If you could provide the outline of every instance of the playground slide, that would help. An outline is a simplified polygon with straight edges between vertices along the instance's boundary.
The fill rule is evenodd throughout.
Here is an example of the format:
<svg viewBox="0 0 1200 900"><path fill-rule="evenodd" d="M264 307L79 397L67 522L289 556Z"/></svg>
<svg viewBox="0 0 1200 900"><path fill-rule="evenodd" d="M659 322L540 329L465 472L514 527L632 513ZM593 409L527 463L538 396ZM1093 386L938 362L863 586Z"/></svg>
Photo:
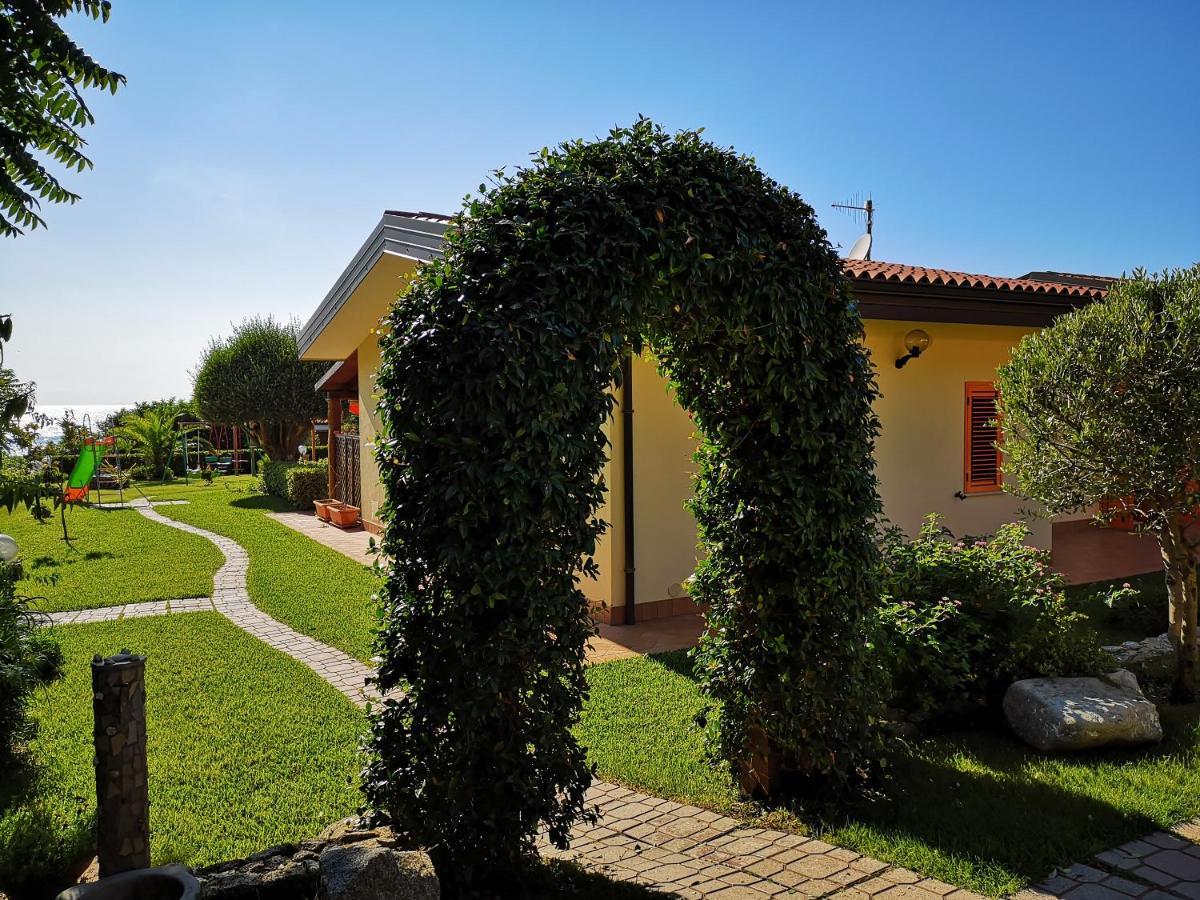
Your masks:
<svg viewBox="0 0 1200 900"><path fill-rule="evenodd" d="M78 459L70 474L64 498L68 502L76 502L86 499L92 480L100 466L102 455L97 446L97 442L89 437L85 442ZM107 438L99 443L111 443L111 438Z"/></svg>

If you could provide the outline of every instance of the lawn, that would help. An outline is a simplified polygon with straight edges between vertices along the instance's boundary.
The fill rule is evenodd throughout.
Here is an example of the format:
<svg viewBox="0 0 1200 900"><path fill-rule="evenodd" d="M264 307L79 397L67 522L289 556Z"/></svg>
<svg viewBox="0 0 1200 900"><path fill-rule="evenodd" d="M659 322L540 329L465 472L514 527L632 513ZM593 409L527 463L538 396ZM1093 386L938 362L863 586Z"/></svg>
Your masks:
<svg viewBox="0 0 1200 900"><path fill-rule="evenodd" d="M59 516L40 524L22 507L11 513L0 509L0 530L14 538L20 549L26 578L17 585L19 593L45 598L35 603L35 608L45 611L102 607L140 601L209 596L213 590L213 576L223 561L220 551L208 540L152 522L134 510L101 510L79 506L68 508L66 515L70 542L64 541Z"/></svg>
<svg viewBox="0 0 1200 900"><path fill-rule="evenodd" d="M186 499L188 504L157 507L163 515L229 537L241 544L249 555L248 589L255 605L283 623L366 662L372 656L372 635L376 624L375 605L372 596L379 586L370 569L272 519L267 513L292 509L286 502L276 497L250 492L250 476L219 477L211 486L195 480L189 485L178 483L140 487L154 499Z"/></svg>
<svg viewBox="0 0 1200 900"><path fill-rule="evenodd" d="M359 804L357 742L366 725L362 713L302 664L260 643L215 613L192 613L99 624L63 626L54 629L69 662L66 678L38 696L32 711L40 727L30 755L41 767L40 774L13 785L11 778L0 796L0 876L77 856L91 843L87 825L95 807L91 743L92 717L89 662L93 655L128 648L147 654L147 716L153 861L157 864L178 860L197 866L244 855L281 842L312 836L333 821L352 813Z"/></svg>
<svg viewBox="0 0 1200 900"><path fill-rule="evenodd" d="M741 802L726 775L704 763L702 738L692 721L704 704L684 651L593 666L587 671L591 694L577 732L603 777L663 797L757 820L759 826L821 834L826 840L970 889L999 897L1047 875L1054 866L1075 861L1158 828L1200 815L1200 707L1166 707L1161 711L1167 738L1162 745L1143 751L1125 750L1050 759L1027 749L998 727L891 744L888 773L875 794L843 819L824 818L798 810L768 810Z"/></svg>

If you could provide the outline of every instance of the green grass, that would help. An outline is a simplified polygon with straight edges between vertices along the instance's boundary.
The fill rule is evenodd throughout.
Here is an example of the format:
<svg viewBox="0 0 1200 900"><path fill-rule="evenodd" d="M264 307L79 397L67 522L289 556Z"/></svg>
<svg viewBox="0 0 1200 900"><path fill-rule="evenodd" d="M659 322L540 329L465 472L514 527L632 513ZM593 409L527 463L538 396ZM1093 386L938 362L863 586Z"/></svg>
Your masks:
<svg viewBox="0 0 1200 900"><path fill-rule="evenodd" d="M70 544L63 540L59 516L40 524L22 507L11 513L0 509L0 530L14 538L19 546L26 578L17 586L20 593L44 598L33 605L43 611L105 607L131 602L212 595L214 574L223 560L220 552L210 541L150 521L135 510L104 510L71 506L66 513Z"/></svg>
<svg viewBox="0 0 1200 900"><path fill-rule="evenodd" d="M218 478L213 485L175 483L163 486L140 486L154 499L186 499L188 504L157 507L163 515L232 538L245 548L249 557L248 588L253 602L265 612L295 629L366 662L372 656L372 636L377 620L372 594L379 588L375 577L367 567L297 532L267 515L292 508L280 498L247 492L252 480L247 476Z"/></svg>
<svg viewBox="0 0 1200 900"><path fill-rule="evenodd" d="M128 648L147 654L147 718L153 862L178 861L199 866L245 855L273 844L315 835L326 825L353 812L359 803L357 742L366 725L361 713L305 666L260 643L214 612L55 628L68 662L66 678L38 697L32 712L40 727L30 754L41 770L14 783L11 771L0 797L0 865L29 871L40 862L67 861L91 845L87 828L95 807L91 743L92 718L89 662L93 654Z"/></svg>
<svg viewBox="0 0 1200 900"><path fill-rule="evenodd" d="M801 810L770 810L741 803L726 774L705 764L701 737L692 720L704 704L684 652L592 666L587 672L591 693L577 732L603 777L664 797L726 812L770 827L821 834L826 840L976 891L998 896L1045 877L1054 866L1079 860L1152 830L1200 815L1200 707L1164 707L1161 711L1167 739L1155 748L1047 758L1024 747L999 727L927 738L910 744L891 743L888 774L874 794L840 819Z"/></svg>

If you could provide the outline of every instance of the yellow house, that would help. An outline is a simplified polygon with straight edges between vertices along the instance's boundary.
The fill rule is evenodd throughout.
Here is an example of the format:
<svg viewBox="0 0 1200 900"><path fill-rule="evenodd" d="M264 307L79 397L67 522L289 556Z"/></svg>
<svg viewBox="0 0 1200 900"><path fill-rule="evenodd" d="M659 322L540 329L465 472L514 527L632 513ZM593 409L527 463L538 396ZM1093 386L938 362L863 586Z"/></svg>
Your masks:
<svg viewBox="0 0 1200 900"><path fill-rule="evenodd" d="M1103 297L1110 279L1045 272L1014 278L983 276L890 263L855 260L845 264L865 324L865 342L876 369L880 394L876 409L881 425L875 459L885 517L912 534L927 513L938 512L956 534L987 534L1004 522L1023 519L1031 525L1033 543L1052 551L1054 564L1072 581L1084 582L1150 571L1161 566L1152 542L1092 526L1084 515L1049 520L1003 489L992 379L1021 336L1049 324L1057 315ZM695 522L683 506L691 492L695 430L649 356L635 359L608 430L613 449L603 477L609 488L602 517L611 524L597 550L600 579L582 584L600 619L617 625L694 611L686 586L697 555ZM419 264L439 256L448 216L388 211L300 332L301 357L332 362L317 387L329 397L330 433L338 432L345 406L353 402L360 411L359 437L331 438L331 493L361 507L365 527L378 532L383 495L372 452L380 424L373 394L373 375L380 362L376 327Z"/></svg>

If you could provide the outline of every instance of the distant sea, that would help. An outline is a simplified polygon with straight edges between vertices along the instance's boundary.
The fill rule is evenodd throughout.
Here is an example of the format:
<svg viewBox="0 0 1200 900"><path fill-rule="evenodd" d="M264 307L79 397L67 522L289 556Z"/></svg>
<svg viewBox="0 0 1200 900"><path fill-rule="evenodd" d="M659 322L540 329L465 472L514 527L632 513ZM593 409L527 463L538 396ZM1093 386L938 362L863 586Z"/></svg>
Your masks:
<svg viewBox="0 0 1200 900"><path fill-rule="evenodd" d="M72 410L75 421L82 422L86 416L88 422L94 425L119 409L131 407L133 403L117 404L69 404L59 405L38 403L35 410L37 414L51 418L50 424L42 428L37 439L38 444L43 444L58 440L62 435L60 423L67 410Z"/></svg>

